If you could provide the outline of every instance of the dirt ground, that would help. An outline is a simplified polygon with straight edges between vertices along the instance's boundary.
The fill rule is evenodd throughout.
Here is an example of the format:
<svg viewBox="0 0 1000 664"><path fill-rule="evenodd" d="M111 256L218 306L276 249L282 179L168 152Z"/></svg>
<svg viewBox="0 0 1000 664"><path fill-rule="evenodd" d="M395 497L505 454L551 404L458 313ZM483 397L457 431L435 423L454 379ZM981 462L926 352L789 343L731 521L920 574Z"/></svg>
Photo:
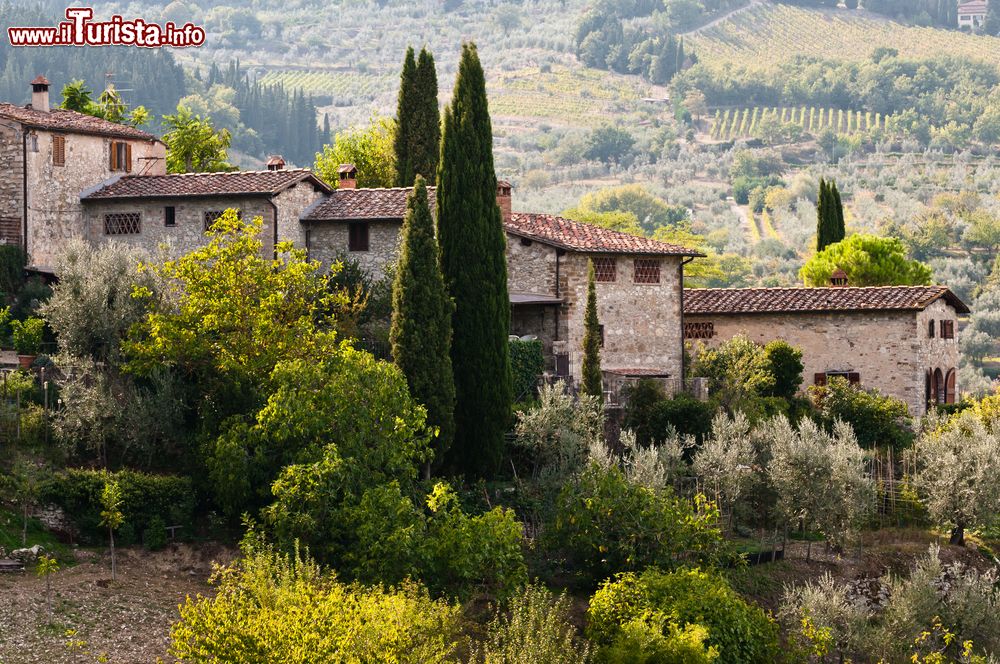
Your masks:
<svg viewBox="0 0 1000 664"><path fill-rule="evenodd" d="M179 544L154 553L137 548L118 551L118 580L110 583L110 558L107 552L79 550L75 553L78 563L64 568L52 576L53 616L49 618L45 603L45 581L36 577L33 572L0 574L0 664L45 664L107 661L113 663L150 663L166 657L170 625L178 616L178 607L188 595L209 594L213 591L207 582L214 562L231 562L236 552L218 545L206 544L195 546Z"/></svg>

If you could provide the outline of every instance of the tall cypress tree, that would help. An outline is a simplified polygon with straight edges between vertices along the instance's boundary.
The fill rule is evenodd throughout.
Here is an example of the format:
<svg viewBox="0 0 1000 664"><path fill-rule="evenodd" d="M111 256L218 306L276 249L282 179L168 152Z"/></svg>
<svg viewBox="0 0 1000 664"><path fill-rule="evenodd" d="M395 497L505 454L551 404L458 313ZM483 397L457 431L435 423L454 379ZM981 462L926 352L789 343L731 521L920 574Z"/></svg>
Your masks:
<svg viewBox="0 0 1000 664"><path fill-rule="evenodd" d="M440 154L441 128L441 120L438 102L438 86L435 62L432 54L424 48L418 56L416 71L416 83L419 95L414 109L413 129L411 133L412 147L411 163L415 173L423 176L432 186L435 182Z"/></svg>
<svg viewBox="0 0 1000 664"><path fill-rule="evenodd" d="M507 290L506 245L501 213L496 201L496 179L492 149L492 134L484 75L474 43L466 43L463 50L451 103L446 109L437 182L438 237L441 248L442 270L455 306L451 355L456 393L455 436L449 459L455 470L481 476L496 472L503 454L504 434L509 425L512 394L508 340L510 310Z"/></svg>
<svg viewBox="0 0 1000 664"><path fill-rule="evenodd" d="M829 224L829 212L830 206L829 195L829 189L825 180L821 178L819 185L816 207L817 211L817 251L821 251L827 246L832 243L832 230Z"/></svg>
<svg viewBox="0 0 1000 664"><path fill-rule="evenodd" d="M597 310L595 269L591 259L588 270L588 292L584 317L584 326L582 370L582 392L587 395L595 396L603 401L603 384L600 360L600 328Z"/></svg>
<svg viewBox="0 0 1000 664"><path fill-rule="evenodd" d="M396 134L394 138L394 152L396 160L396 186L403 187L409 187L413 185L415 174L411 160L412 156L412 135L415 111L419 96L419 92L416 79L417 75L416 64L413 47L408 47L406 53L400 78L400 85L397 104L397 121Z"/></svg>
<svg viewBox="0 0 1000 664"><path fill-rule="evenodd" d="M440 429L435 451L438 464L451 443L454 432L454 410L455 392L450 354L453 305L448 295L440 268L439 253L424 179L418 175L414 187L407 200L407 210L403 222L401 246L392 294L393 307L390 334L393 360L404 374L413 397L427 408L428 423Z"/></svg>
<svg viewBox="0 0 1000 664"><path fill-rule="evenodd" d="M832 191L832 206L834 215L832 222L833 233L832 234L833 242L840 242L846 237L846 227L843 206L841 196L835 181L829 184Z"/></svg>

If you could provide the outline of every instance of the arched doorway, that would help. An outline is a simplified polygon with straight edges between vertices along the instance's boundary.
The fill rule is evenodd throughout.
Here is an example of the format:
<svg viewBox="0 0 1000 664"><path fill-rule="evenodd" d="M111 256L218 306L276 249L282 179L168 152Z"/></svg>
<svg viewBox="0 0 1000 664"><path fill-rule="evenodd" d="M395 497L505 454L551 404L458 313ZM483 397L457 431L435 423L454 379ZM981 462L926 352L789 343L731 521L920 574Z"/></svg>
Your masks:
<svg viewBox="0 0 1000 664"><path fill-rule="evenodd" d="M955 368L950 368L945 377L945 386L944 390L945 394L945 399L944 403L949 404L954 404L956 401L956 372Z"/></svg>

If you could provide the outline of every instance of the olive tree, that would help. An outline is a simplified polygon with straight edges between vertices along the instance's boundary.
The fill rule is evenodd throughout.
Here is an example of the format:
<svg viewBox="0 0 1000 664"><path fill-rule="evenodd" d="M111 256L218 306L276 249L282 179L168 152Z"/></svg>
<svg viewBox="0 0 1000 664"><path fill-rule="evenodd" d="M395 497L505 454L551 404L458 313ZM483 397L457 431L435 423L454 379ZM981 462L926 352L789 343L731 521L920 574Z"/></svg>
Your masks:
<svg viewBox="0 0 1000 664"><path fill-rule="evenodd" d="M964 412L943 426L928 425L914 446L912 453L916 468L914 484L926 505L932 519L951 528L950 543L964 547L965 530L983 523L1000 509L1000 484L995 480L1000 472L1000 436L972 412Z"/></svg>
<svg viewBox="0 0 1000 664"><path fill-rule="evenodd" d="M731 515L734 506L751 480L752 467L756 456L751 437L751 426L745 415L737 413L733 418L721 412L714 419L712 425L712 435L706 439L695 455L693 461L694 470L702 482L706 492L715 492L721 505L729 509Z"/></svg>

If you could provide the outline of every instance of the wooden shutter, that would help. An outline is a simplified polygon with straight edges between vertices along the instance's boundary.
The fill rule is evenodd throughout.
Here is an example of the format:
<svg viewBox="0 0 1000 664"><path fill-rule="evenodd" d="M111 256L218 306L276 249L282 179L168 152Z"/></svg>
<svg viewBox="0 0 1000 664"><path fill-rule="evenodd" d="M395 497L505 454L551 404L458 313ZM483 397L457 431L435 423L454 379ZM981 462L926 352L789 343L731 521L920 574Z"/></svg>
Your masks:
<svg viewBox="0 0 1000 664"><path fill-rule="evenodd" d="M131 172L132 168L132 148L131 144L127 143L125 145L125 172Z"/></svg>
<svg viewBox="0 0 1000 664"><path fill-rule="evenodd" d="M850 385L855 386L860 385L860 374L857 372L851 372L847 374Z"/></svg>
<svg viewBox="0 0 1000 664"><path fill-rule="evenodd" d="M110 161L109 166L110 170L115 171L119 169L117 148L118 142L113 140L110 144Z"/></svg>
<svg viewBox="0 0 1000 664"><path fill-rule="evenodd" d="M945 404L954 404L956 397L956 370L953 368L948 371L945 381Z"/></svg>
<svg viewBox="0 0 1000 664"><path fill-rule="evenodd" d="M818 386L825 386L827 382L827 377L825 373L815 373L814 376L814 384Z"/></svg>

